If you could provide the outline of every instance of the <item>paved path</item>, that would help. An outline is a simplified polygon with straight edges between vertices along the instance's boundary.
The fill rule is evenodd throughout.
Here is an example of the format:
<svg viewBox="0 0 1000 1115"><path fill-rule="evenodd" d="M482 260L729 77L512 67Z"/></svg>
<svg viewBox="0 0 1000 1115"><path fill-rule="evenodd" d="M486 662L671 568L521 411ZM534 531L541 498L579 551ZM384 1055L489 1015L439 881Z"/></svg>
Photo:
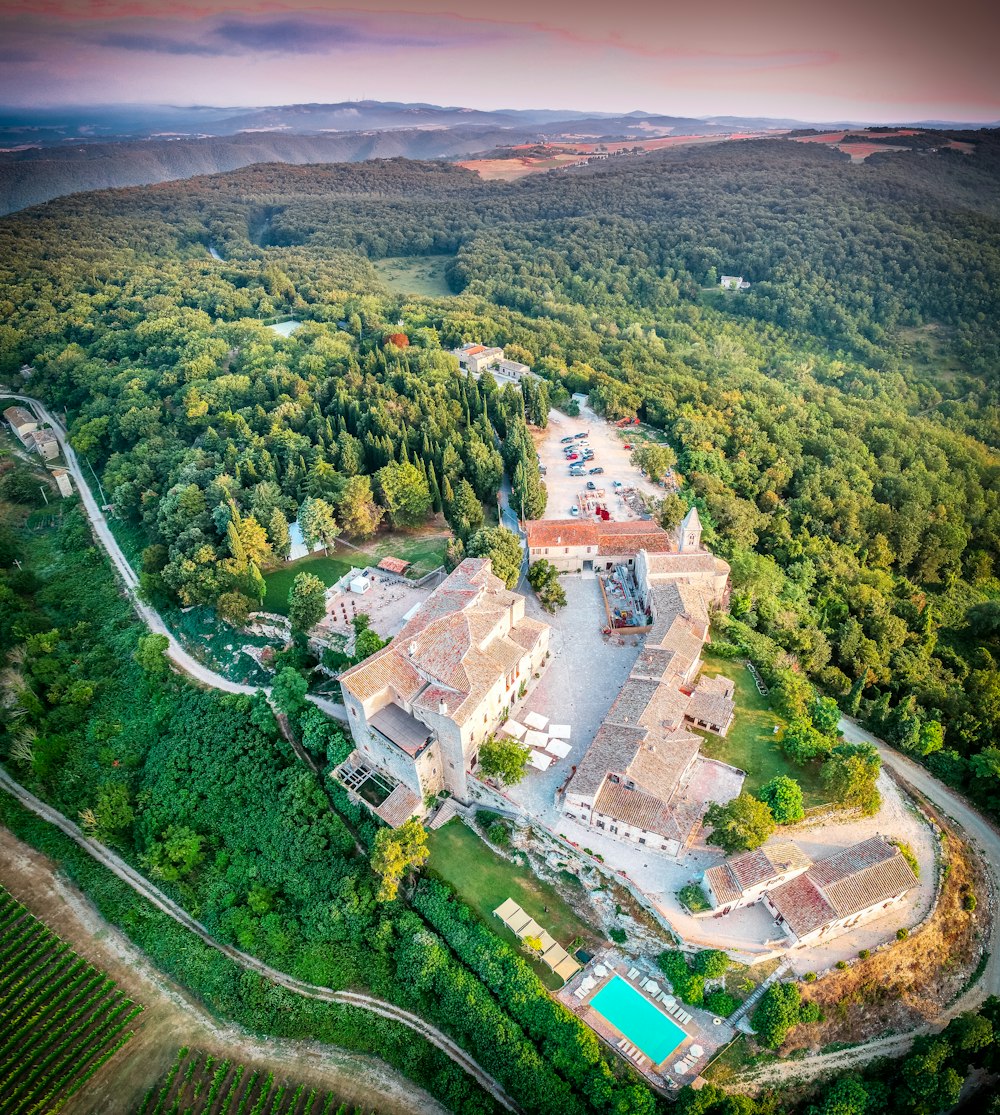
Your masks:
<svg viewBox="0 0 1000 1115"><path fill-rule="evenodd" d="M333 990L301 981L267 965L251 955L219 942L194 918L116 854L102 844L86 836L76 824L26 790L0 768L0 786L20 801L22 805L59 829L95 859L157 908L200 938L206 944L224 954L243 969L255 972L269 981L303 997L359 1008L404 1025L440 1049L469 1074L507 1110L514 1112L519 1110L500 1084L491 1076L460 1046L445 1034L416 1015L385 1001L358 992Z"/></svg>

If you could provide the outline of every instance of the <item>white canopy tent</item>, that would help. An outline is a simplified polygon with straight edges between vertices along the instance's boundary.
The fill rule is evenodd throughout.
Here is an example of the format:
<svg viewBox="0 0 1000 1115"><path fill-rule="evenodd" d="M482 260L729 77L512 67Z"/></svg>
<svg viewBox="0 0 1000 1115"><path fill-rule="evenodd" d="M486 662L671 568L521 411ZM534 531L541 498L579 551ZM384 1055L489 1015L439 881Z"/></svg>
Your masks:
<svg viewBox="0 0 1000 1115"><path fill-rule="evenodd" d="M567 743L557 739L550 739L546 746L545 750L558 758L564 758L568 756L571 750L571 746Z"/></svg>
<svg viewBox="0 0 1000 1115"><path fill-rule="evenodd" d="M527 730L525 734L522 742L530 747L544 750L548 742L548 736L543 732L531 730Z"/></svg>
<svg viewBox="0 0 1000 1115"><path fill-rule="evenodd" d="M542 771L547 770L553 761L552 756L537 751L532 753L528 761L530 765Z"/></svg>
<svg viewBox="0 0 1000 1115"><path fill-rule="evenodd" d="M527 730L525 726L521 724L517 721L509 718L502 726L502 730L508 735L521 740Z"/></svg>
<svg viewBox="0 0 1000 1115"><path fill-rule="evenodd" d="M571 739L571 725L565 724L558 724L552 723L548 729L548 735L566 740Z"/></svg>
<svg viewBox="0 0 1000 1115"><path fill-rule="evenodd" d="M544 731L549 719L536 712L530 712L524 716L523 720L528 727L537 731Z"/></svg>

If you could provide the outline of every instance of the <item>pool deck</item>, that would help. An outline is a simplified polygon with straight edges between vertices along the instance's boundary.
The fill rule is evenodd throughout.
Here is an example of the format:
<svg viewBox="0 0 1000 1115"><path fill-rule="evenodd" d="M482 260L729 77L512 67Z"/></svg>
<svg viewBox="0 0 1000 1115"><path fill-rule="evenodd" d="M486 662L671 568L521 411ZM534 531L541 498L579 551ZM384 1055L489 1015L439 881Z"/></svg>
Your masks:
<svg viewBox="0 0 1000 1115"><path fill-rule="evenodd" d="M682 1023L665 1012L661 1005L640 988L645 979L655 979L662 989L669 985L662 973L650 969L641 961L633 962L617 953L606 953L595 957L557 993L557 998L601 1038L616 1053L660 1091L669 1094L682 1085L691 1084L699 1079L700 1073L720 1048L734 1038L735 1032L725 1019L717 1023L709 1012L678 1003L691 1017L691 1021ZM652 1005L684 1033L683 1039L661 1063L653 1065L646 1056L638 1063L623 1052L619 1046L625 1035L591 1005L592 1001L615 976L619 977ZM672 1070L675 1063L682 1062L693 1044L701 1045L705 1051L685 1074L678 1074ZM588 978L596 982L582 1001L574 994ZM607 971L605 976L597 977L594 970L600 963ZM626 974L634 968L639 969L639 975L630 981Z"/></svg>

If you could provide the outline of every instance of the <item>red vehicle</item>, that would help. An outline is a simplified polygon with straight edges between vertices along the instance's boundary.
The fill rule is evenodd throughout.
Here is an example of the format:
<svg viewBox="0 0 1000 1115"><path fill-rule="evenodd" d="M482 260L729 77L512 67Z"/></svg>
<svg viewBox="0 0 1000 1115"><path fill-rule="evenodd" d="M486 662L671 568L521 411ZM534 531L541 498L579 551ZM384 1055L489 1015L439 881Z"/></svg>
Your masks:
<svg viewBox="0 0 1000 1115"><path fill-rule="evenodd" d="M566 460L571 462L579 459L580 455L576 453L571 454L567 455Z"/></svg>
<svg viewBox="0 0 1000 1115"><path fill-rule="evenodd" d="M627 450L632 450L634 446L630 443L625 443L624 445L624 449Z"/></svg>
<svg viewBox="0 0 1000 1115"><path fill-rule="evenodd" d="M638 418L633 416L633 417L622 419L616 422L616 426L620 428L631 426L635 426L639 424Z"/></svg>

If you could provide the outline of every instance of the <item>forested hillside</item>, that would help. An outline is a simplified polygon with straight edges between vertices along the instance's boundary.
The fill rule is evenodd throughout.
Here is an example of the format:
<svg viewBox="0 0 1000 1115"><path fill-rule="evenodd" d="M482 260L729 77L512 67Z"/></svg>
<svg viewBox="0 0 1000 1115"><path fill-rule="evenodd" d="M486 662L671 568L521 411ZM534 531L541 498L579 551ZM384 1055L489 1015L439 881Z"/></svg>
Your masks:
<svg viewBox="0 0 1000 1115"><path fill-rule="evenodd" d="M459 168L397 160L315 168L264 166L181 184L73 197L7 219L2 223L4 375L32 362L31 388L68 410L75 442L100 472L119 514L145 532L147 589L187 603L225 598L237 615L259 589L258 568L304 500L322 500L348 525L386 514L404 527L440 507L462 531L496 489L501 469L486 417L506 438L505 454L535 510L544 503L517 397L462 382L443 350L466 338L501 344L543 372L555 402L581 389L611 418L635 412L669 433L693 499L734 568L734 614L853 710L868 705L880 730L904 748L937 752L932 767L1000 808L1000 753L991 746L1000 722L997 554L1000 520L998 376L1000 257L997 134L982 132L971 156L944 149L881 156L861 166L818 146L763 140L669 153L577 173L550 174L513 184L485 183ZM448 252L453 299L405 301L382 287L370 259ZM285 311L308 322L293 338L278 338L259 322ZM753 287L741 296L709 290L721 272L746 275Z"/></svg>

